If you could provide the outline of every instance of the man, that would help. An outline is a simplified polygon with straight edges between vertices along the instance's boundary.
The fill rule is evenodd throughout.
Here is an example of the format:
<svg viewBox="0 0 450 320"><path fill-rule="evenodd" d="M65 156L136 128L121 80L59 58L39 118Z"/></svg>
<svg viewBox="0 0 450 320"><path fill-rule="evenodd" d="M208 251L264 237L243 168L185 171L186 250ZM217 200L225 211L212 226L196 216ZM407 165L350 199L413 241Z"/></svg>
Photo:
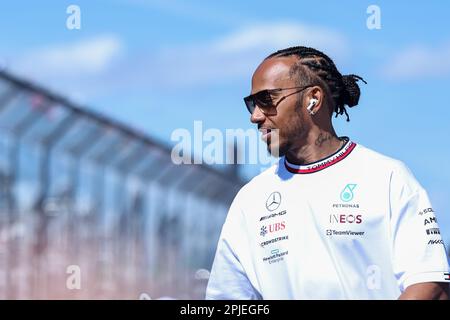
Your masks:
<svg viewBox="0 0 450 320"><path fill-rule="evenodd" d="M273 53L260 64L252 77L252 94L244 99L251 114L251 121L257 125L270 150L278 150L280 158L277 164L251 180L235 197L222 230L206 294L207 299L448 299L449 268L445 250L434 212L426 192L403 163L380 154L352 141L347 137L338 137L331 123L332 114L348 116L345 106L352 107L358 104L360 92L357 81L363 79L354 75L342 76L331 59L320 51L305 47L293 47Z"/></svg>

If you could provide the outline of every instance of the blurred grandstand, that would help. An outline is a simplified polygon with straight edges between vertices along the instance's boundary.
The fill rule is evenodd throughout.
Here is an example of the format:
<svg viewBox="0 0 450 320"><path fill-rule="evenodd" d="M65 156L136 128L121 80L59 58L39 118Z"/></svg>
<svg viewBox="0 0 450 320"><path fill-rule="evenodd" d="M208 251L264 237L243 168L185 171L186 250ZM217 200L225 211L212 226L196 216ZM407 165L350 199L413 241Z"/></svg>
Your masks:
<svg viewBox="0 0 450 320"><path fill-rule="evenodd" d="M153 298L164 296L185 299L202 299L218 236L230 202L243 183L236 175L228 174L205 165L174 165L171 161L169 148L138 132L106 117L75 105L64 98L14 76L4 71L0 71L0 299L138 299L142 292ZM79 266L81 271L81 289L68 289L65 282L70 275L65 272L70 265Z"/></svg>

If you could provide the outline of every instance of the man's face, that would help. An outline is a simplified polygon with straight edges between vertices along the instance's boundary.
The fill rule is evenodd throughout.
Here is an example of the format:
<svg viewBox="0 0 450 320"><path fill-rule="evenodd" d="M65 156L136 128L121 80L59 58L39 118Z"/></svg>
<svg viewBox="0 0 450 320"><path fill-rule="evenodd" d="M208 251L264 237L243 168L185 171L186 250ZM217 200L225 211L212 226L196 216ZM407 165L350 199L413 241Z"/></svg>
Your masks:
<svg viewBox="0 0 450 320"><path fill-rule="evenodd" d="M274 151L278 150L278 155L283 156L295 145L301 144L304 140L310 124L303 108L303 103L300 99L302 93L297 93L289 96L282 100L278 105L275 111L265 115L257 106L251 117L251 122L257 124L267 144L269 152L275 155ZM258 67L253 76L251 94L267 89L288 88L299 86L289 74L290 68L298 61L296 57L282 57L267 59ZM281 91L272 97L275 103L284 96L288 95L296 91L295 89ZM269 128L271 130L277 129L277 131L265 134ZM274 132L278 132L278 139L275 139Z"/></svg>

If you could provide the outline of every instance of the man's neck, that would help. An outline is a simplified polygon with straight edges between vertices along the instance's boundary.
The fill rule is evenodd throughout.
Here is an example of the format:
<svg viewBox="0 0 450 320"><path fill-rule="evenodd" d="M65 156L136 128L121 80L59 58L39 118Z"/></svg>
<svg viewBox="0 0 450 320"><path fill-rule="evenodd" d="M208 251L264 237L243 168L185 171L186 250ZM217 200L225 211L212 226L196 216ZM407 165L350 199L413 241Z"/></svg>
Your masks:
<svg viewBox="0 0 450 320"><path fill-rule="evenodd" d="M310 134L306 139L307 141L301 146L295 147L288 151L286 155L287 160L291 163L296 164L306 164L314 162L327 157L334 153L342 147L345 142L339 139L334 131L331 132L322 130L318 132Z"/></svg>

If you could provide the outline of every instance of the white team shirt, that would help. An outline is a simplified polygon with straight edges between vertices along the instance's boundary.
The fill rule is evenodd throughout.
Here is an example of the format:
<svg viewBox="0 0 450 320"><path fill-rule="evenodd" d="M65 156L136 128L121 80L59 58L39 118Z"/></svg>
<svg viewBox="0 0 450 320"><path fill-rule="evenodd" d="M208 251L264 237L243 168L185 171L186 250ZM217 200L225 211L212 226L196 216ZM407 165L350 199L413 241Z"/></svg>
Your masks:
<svg viewBox="0 0 450 320"><path fill-rule="evenodd" d="M426 192L403 163L378 153L342 137L347 142L337 152L326 158L310 164L300 166L291 164L283 157L273 166L254 178L239 191L230 208L221 233L206 293L206 299L397 299L408 285L423 282L450 282L448 261L435 215Z"/></svg>

